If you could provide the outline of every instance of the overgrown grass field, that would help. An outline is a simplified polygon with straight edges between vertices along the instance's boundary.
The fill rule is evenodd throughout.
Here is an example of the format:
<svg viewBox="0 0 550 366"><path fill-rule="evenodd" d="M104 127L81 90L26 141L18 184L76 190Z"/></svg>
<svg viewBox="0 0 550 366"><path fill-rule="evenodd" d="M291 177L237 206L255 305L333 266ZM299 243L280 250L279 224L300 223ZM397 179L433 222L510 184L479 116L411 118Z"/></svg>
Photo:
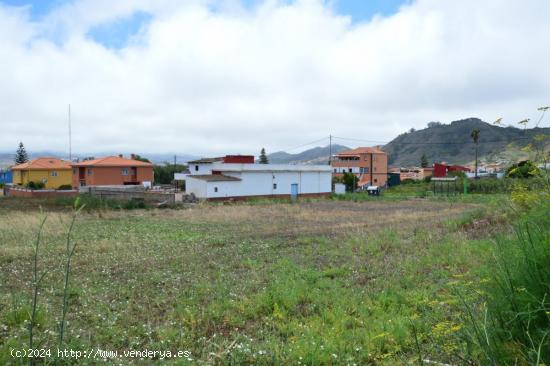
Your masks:
<svg viewBox="0 0 550 366"><path fill-rule="evenodd" d="M467 323L463 301L475 301L479 286L488 281L481 270L493 253L492 235L512 235L504 211L494 211L484 205L469 202L414 199L353 202L330 200L297 203L210 205L185 210L81 211L71 236L76 248L72 264L69 290L65 348L77 349L190 351L189 357L161 361L174 364L335 365L380 365L417 364L429 361L458 364L476 353L464 336ZM41 219L47 216L41 239L38 271L49 269L39 290L35 332L35 347L58 347L58 324L61 318L65 240L72 213L63 211L43 213L32 207L23 210L3 209L0 200L0 364L22 364L29 361L10 357L10 349L27 347L31 308L33 249ZM41 360L45 363L114 364L152 363L152 359L99 359L61 360L54 357Z"/></svg>

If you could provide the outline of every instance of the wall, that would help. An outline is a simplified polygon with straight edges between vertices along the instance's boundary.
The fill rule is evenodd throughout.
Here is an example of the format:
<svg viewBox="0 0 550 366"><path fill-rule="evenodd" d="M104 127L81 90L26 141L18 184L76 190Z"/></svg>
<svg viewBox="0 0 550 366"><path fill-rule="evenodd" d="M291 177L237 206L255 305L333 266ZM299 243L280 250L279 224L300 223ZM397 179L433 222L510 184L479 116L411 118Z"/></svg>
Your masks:
<svg viewBox="0 0 550 366"><path fill-rule="evenodd" d="M7 171L0 170L0 183L6 184L7 183L12 183L12 172L9 170L5 170Z"/></svg>
<svg viewBox="0 0 550 366"><path fill-rule="evenodd" d="M128 186L124 187L108 186L88 186L80 189L80 193L88 193L91 195L104 199L117 200L121 201L140 200L148 204L158 203L175 204L175 193L154 192L146 191L144 187L140 186Z"/></svg>
<svg viewBox="0 0 550 366"><path fill-rule="evenodd" d="M193 192L197 197L220 198L231 197L254 196L268 196L291 195L291 185L295 183L298 184L298 194L302 195L307 194L331 193L331 174L328 170L327 172L224 172L224 175L238 177L242 181L234 181L204 182L206 188L206 192L199 190L193 181L198 181L195 179L189 179L188 182L192 182L191 187L187 186L187 193ZM273 188L275 183L278 188ZM204 186L199 188L204 190ZM217 186L217 192L214 190Z"/></svg>
<svg viewBox="0 0 550 366"><path fill-rule="evenodd" d="M22 176L21 171L15 170L13 171L12 172L12 180L13 184L18 185L22 185Z"/></svg>
<svg viewBox="0 0 550 366"><path fill-rule="evenodd" d="M10 188L7 195L17 197L38 198L61 197L75 197L79 195L78 191L74 190L61 191L51 190L30 190L26 189Z"/></svg>
<svg viewBox="0 0 550 366"><path fill-rule="evenodd" d="M190 164L189 166L190 174L195 175L207 175L212 174L212 168L213 164L211 163L203 163L199 164ZM198 170L195 169L198 167Z"/></svg>
<svg viewBox="0 0 550 366"><path fill-rule="evenodd" d="M226 163L237 163L254 164L254 156L250 155L228 155L223 158L223 162Z"/></svg>
<svg viewBox="0 0 550 366"><path fill-rule="evenodd" d="M188 177L185 181L185 191L188 195L189 194L193 193L196 197L201 198L206 198L207 186L206 181L205 181L198 179L194 179L190 177Z"/></svg>
<svg viewBox="0 0 550 366"><path fill-rule="evenodd" d="M27 185L30 181L37 182L45 182L45 189L56 189L62 185L71 185L71 177L72 175L71 170L64 169L66 170L14 170L14 184L23 185ZM52 176L53 171L57 172L57 176Z"/></svg>

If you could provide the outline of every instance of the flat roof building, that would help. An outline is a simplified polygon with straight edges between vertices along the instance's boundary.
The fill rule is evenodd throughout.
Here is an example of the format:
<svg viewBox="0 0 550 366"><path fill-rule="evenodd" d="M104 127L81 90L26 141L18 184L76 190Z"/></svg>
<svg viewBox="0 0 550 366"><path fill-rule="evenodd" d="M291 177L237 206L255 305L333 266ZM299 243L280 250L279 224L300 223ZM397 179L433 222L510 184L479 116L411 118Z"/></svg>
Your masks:
<svg viewBox="0 0 550 366"><path fill-rule="evenodd" d="M331 166L276 164L254 164L254 156L244 156L227 156L222 158L202 159L189 162L189 174L179 173L175 175L175 180L185 180L186 193L193 193L197 198L210 200L243 199L254 197L269 197L316 196L329 195L331 191Z"/></svg>

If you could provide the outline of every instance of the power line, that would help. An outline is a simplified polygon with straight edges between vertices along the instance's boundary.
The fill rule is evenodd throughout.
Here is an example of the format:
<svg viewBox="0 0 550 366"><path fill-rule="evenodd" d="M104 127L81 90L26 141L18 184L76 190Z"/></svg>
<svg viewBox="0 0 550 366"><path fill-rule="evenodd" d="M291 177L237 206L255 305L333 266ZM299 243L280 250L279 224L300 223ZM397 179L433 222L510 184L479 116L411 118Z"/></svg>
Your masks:
<svg viewBox="0 0 550 366"><path fill-rule="evenodd" d="M302 147L310 145L324 141L330 138L328 136L321 139L313 141L303 144L290 148L282 149L278 151L291 151L296 149Z"/></svg>

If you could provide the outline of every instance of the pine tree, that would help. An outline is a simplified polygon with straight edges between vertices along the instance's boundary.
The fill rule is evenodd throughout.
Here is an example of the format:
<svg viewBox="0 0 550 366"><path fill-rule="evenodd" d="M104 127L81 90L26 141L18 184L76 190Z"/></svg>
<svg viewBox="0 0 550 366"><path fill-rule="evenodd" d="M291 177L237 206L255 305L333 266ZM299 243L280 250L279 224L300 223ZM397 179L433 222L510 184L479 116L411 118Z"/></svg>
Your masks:
<svg viewBox="0 0 550 366"><path fill-rule="evenodd" d="M428 167L428 159L426 155L427 154L423 154L421 157L421 167L424 168Z"/></svg>
<svg viewBox="0 0 550 366"><path fill-rule="evenodd" d="M265 150L265 148L262 148L261 151L259 159L259 163L262 164L267 164L269 163Z"/></svg>
<svg viewBox="0 0 550 366"><path fill-rule="evenodd" d="M22 164L28 162L28 155L22 142L20 142L18 148L16 152L15 161L16 164Z"/></svg>
<svg viewBox="0 0 550 366"><path fill-rule="evenodd" d="M477 180L478 176L478 143L479 139L480 131L479 129L473 129L471 133L471 137L473 141L475 144L475 177Z"/></svg>

